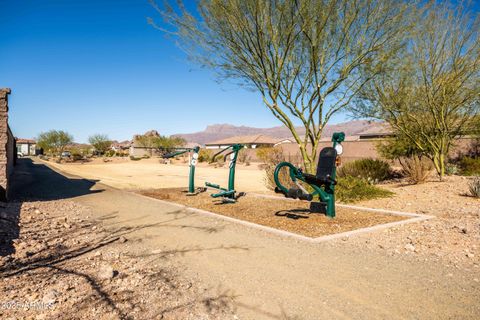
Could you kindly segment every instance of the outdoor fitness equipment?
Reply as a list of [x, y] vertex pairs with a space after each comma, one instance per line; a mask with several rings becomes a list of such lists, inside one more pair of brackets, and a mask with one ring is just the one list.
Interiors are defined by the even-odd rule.
[[224, 155], [224, 161], [226, 161], [228, 155], [230, 157], [229, 168], [229, 172], [228, 189], [220, 187], [219, 185], [207, 182], [204, 184], [208, 187], [214, 188], [219, 190], [220, 192], [212, 194], [210, 195], [214, 198], [222, 197], [223, 202], [234, 203], [237, 199], [246, 194], [242, 192], [237, 194], [234, 188], [235, 174], [235, 169], [238, 153], [245, 146], [241, 144], [235, 144], [223, 149], [217, 153], [213, 156], [211, 162], [214, 162], [216, 157], [226, 151], [230, 149], [232, 150]]
[[[336, 175], [337, 157], [343, 153], [343, 148], [341, 144], [345, 138], [344, 132], [336, 132], [332, 137], [333, 147], [325, 147], [320, 152], [316, 175], [304, 173], [301, 168], [298, 168], [288, 162], [282, 162], [276, 166], [274, 173], [274, 178], [276, 185], [275, 192], [284, 194], [288, 198], [312, 201], [315, 196], [318, 196], [320, 202], [310, 202], [310, 212], [319, 213], [324, 213], [331, 218], [335, 217], [335, 195]], [[292, 181], [298, 188], [288, 188], [282, 185], [279, 179], [279, 175], [283, 167], [289, 167], [289, 176]], [[314, 190], [310, 194], [297, 180], [305, 182]]]
[[189, 178], [188, 196], [197, 195], [198, 193], [206, 191], [206, 188], [202, 187], [195, 188], [194, 178], [195, 174], [195, 168], [198, 161], [198, 155], [200, 148], [199, 146], [192, 148], [174, 148], [172, 152], [163, 155], [162, 158], [167, 159], [175, 157], [181, 155], [185, 153], [189, 153], [189, 157], [190, 161], [189, 166], [190, 167]]

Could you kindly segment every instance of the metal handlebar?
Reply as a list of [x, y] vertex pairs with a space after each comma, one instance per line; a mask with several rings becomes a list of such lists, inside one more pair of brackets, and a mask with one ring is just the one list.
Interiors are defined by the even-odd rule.
[[175, 151], [162, 155], [162, 158], [167, 159], [180, 155], [185, 153], [195, 151], [193, 152], [198, 152], [200, 148], [199, 147], [195, 147], [193, 148], [172, 148], [164, 149], [165, 151], [170, 150], [175, 150]]
[[[214, 155], [212, 158], [210, 163], [211, 163], [215, 162], [215, 158], [222, 153], [227, 150], [233, 147], [234, 146], [230, 146], [228, 147], [223, 149], [215, 154]], [[226, 155], [233, 153], [232, 152], [235, 152], [233, 151], [231, 152]]]
[[189, 152], [192, 150], [182, 150], [184, 151], [180, 151], [172, 152], [162, 155], [162, 158], [167, 159], [183, 154], [187, 152]]

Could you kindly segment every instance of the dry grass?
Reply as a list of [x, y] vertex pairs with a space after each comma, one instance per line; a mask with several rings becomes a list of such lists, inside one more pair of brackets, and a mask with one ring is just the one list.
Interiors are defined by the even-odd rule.
[[165, 200], [239, 219], [311, 237], [315, 237], [344, 232], [376, 225], [406, 219], [404, 217], [380, 214], [337, 207], [337, 215], [334, 220], [321, 214], [308, 214], [309, 202], [303, 201], [293, 201], [263, 198], [251, 196], [241, 197], [236, 204], [223, 204], [219, 199], [214, 199], [207, 193], [202, 193], [196, 196], [186, 196], [182, 189], [157, 189], [140, 192], [144, 195], [159, 199]]

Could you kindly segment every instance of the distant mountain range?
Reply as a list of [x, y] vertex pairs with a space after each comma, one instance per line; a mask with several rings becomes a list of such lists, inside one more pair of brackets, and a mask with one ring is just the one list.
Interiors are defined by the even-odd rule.
[[[174, 136], [182, 137], [188, 142], [193, 143], [204, 144], [210, 142], [235, 136], [255, 135], [260, 134], [280, 139], [285, 138], [291, 138], [291, 133], [286, 127], [280, 126], [269, 128], [258, 128], [243, 126], [236, 126], [228, 124], [213, 124], [215, 125], [210, 125], [203, 131], [186, 134], [175, 134]], [[355, 120], [351, 121], [332, 125], [327, 125], [324, 129], [322, 137], [329, 137], [334, 133], [332, 132], [343, 131], [348, 136], [354, 136], [366, 132], [372, 133], [382, 131], [383, 126], [382, 123], [378, 122], [363, 120]], [[303, 127], [297, 127], [298, 133], [302, 136], [305, 132]]]

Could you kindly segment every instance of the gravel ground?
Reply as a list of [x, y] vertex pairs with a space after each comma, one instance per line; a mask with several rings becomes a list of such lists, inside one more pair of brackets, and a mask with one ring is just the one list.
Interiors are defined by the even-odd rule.
[[347, 245], [361, 246], [376, 250], [386, 251], [390, 255], [409, 255], [420, 260], [432, 260], [456, 268], [480, 271], [480, 200], [467, 196], [469, 178], [457, 176], [450, 176], [445, 178], [445, 182], [432, 181], [418, 185], [408, 185], [400, 182], [380, 185], [385, 188], [395, 192], [396, 196], [386, 199], [379, 199], [361, 202], [357, 205], [368, 207], [396, 210], [433, 215], [435, 219], [388, 229], [383, 231], [352, 238]]
[[129, 246], [136, 244], [127, 238], [132, 230], [124, 226], [108, 232], [101, 225], [110, 218], [91, 219], [88, 209], [68, 200], [0, 204], [0, 278], [0, 290], [2, 294], [0, 302], [0, 319], [203, 319], [234, 318], [230, 298], [220, 293], [216, 296], [206, 297], [196, 285], [196, 281], [181, 274], [178, 267], [169, 263], [171, 252], [159, 250], [143, 255], [129, 256]]
[[236, 203], [224, 203], [219, 199], [213, 199], [207, 192], [192, 196], [186, 196], [181, 187], [172, 189], [159, 189], [140, 192], [141, 194], [155, 198], [169, 201], [243, 220], [303, 235], [311, 237], [316, 237], [349, 231], [380, 224], [403, 220], [405, 217], [368, 212], [337, 207], [335, 219], [329, 218], [322, 214], [309, 214], [309, 201], [293, 201], [255, 197], [240, 197]]

